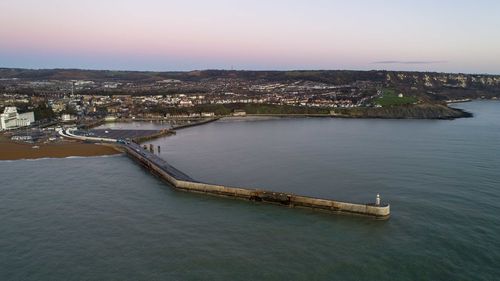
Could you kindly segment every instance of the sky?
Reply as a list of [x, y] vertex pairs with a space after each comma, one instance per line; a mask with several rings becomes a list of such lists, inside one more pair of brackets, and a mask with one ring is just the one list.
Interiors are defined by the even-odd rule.
[[43, 68], [66, 68], [167, 71], [172, 70], [229, 69], [260, 70], [333, 69], [368, 70], [378, 69], [500, 74], [500, 1], [494, 0], [255, 0], [27, 0], [0, 0], [0, 67]]

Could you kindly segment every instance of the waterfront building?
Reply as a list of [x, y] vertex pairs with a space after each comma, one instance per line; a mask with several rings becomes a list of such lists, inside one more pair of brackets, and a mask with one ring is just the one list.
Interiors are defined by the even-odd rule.
[[215, 115], [215, 113], [213, 112], [202, 112], [201, 115], [201, 117], [214, 117]]
[[234, 110], [232, 115], [235, 116], [241, 117], [246, 116], [246, 111], [244, 110]]
[[22, 113], [22, 114], [18, 113], [16, 107], [7, 107], [4, 109], [4, 113], [0, 114], [0, 130], [7, 130], [22, 127], [28, 126], [35, 121], [34, 114], [33, 112]]

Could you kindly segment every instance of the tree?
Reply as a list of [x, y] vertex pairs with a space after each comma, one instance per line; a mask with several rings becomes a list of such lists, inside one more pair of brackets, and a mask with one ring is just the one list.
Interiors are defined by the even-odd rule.
[[67, 104], [66, 109], [64, 109], [61, 113], [61, 114], [65, 114], [76, 115], [78, 114], [76, 107], [73, 105], [68, 105]]
[[34, 109], [35, 120], [39, 121], [40, 120], [45, 120], [52, 119], [55, 117], [55, 113], [53, 112], [52, 108], [47, 106], [47, 104], [43, 103]]

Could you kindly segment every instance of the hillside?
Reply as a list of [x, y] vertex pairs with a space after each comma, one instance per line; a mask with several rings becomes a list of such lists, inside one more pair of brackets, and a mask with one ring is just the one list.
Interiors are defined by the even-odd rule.
[[366, 81], [376, 83], [408, 93], [413, 96], [420, 96], [429, 101], [440, 101], [467, 98], [485, 98], [500, 97], [500, 75], [459, 74], [426, 72], [377, 71], [322, 70], [318, 71], [244, 71], [210, 70], [183, 72], [162, 72], [91, 70], [67, 69], [42, 69], [38, 70], [30, 69], [0, 68], [0, 79], [13, 79], [42, 81], [55, 80], [76, 80], [113, 81], [143, 83], [149, 83], [166, 79], [175, 79], [183, 81], [192, 81], [196, 82], [220, 79], [233, 79], [251, 81], [278, 82], [283, 81], [309, 81], [335, 85], [344, 85]]

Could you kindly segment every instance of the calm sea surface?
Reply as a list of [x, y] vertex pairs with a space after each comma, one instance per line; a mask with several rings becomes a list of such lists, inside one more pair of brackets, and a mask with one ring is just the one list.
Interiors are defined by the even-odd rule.
[[162, 147], [161, 156], [194, 178], [209, 182], [268, 189], [356, 202], [372, 202], [378, 192], [391, 205], [392, 217], [385, 222], [368, 218], [327, 214], [318, 212], [177, 192], [124, 156], [0, 162], [0, 280], [485, 280], [498, 280], [500, 273], [500, 102], [484, 101], [455, 105], [475, 113], [475, 118], [450, 121], [418, 120], [273, 119], [269, 120], [221, 121], [179, 131], [176, 136], [160, 139], [152, 142]]

